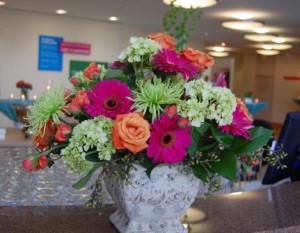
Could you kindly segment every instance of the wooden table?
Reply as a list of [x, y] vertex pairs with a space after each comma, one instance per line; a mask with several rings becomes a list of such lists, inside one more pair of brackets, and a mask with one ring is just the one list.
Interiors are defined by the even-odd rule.
[[[189, 225], [191, 229], [190, 233], [251, 233], [256, 232], [275, 233], [291, 233], [300, 232], [300, 181], [295, 183], [285, 184], [269, 189], [263, 189], [255, 191], [249, 191], [239, 195], [222, 195], [210, 197], [206, 200], [199, 198], [195, 201], [191, 209], [188, 210], [186, 221]], [[117, 233], [117, 231], [111, 224], [108, 218], [111, 213], [117, 208], [113, 205], [107, 205], [102, 211], [102, 216], [95, 210], [86, 208], [79, 206], [63, 206], [41, 207], [32, 206], [26, 207], [10, 207], [4, 206], [0, 207], [0, 232], [7, 233], [87, 233]]]
[[10, 128], [6, 128], [6, 136], [5, 140], [0, 140], [0, 146], [3, 147], [28, 147], [32, 146], [32, 139], [28, 138], [25, 138], [25, 134], [22, 131], [22, 129]]

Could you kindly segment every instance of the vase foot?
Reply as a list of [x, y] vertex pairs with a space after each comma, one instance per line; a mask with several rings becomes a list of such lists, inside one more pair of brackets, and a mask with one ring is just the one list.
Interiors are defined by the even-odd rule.
[[130, 220], [125, 216], [118, 210], [111, 215], [110, 216], [110, 220], [120, 233], [188, 233], [188, 231], [184, 228], [179, 219], [161, 219], [158, 215], [158, 218], [154, 219], [137, 219], [136, 221]]

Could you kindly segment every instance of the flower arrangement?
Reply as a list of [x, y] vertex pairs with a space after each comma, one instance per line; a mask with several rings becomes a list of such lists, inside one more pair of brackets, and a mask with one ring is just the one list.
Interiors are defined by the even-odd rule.
[[17, 88], [23, 88], [32, 89], [32, 84], [29, 83], [24, 81], [25, 80], [21, 80], [17, 82], [16, 85]]
[[131, 37], [128, 45], [119, 56], [119, 60], [111, 64], [109, 68], [92, 63], [83, 71], [70, 78], [72, 89], [61, 86], [52, 89], [39, 98], [31, 109], [28, 118], [31, 129], [34, 133], [33, 140], [36, 152], [23, 161], [23, 168], [28, 171], [34, 171], [50, 167], [59, 159], [63, 160], [70, 169], [85, 176], [74, 185], [75, 189], [83, 187], [96, 170], [108, 166], [116, 166], [116, 177], [125, 179], [134, 162], [146, 168], [146, 172], [150, 177], [152, 169], [158, 166], [182, 163], [192, 169], [193, 173], [214, 191], [217, 186], [216, 177], [221, 176], [232, 181], [236, 181], [237, 161], [249, 164], [257, 159], [257, 151], [266, 144], [272, 134], [271, 130], [253, 126], [245, 107], [226, 86], [224, 75], [220, 75], [214, 83], [208, 82], [201, 78], [201, 73], [215, 63], [209, 55], [187, 46], [178, 52], [175, 48], [175, 39], [164, 33], [157, 33], [144, 38]]
[[23, 80], [21, 80], [17, 82], [16, 85], [17, 88], [20, 88], [21, 92], [21, 96], [22, 100], [23, 98], [27, 100], [29, 99], [28, 92], [29, 88], [31, 91], [32, 87], [32, 84], [28, 83]]

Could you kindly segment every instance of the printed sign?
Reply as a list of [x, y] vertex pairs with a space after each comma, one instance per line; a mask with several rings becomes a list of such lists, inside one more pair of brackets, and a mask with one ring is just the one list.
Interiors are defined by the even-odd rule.
[[60, 50], [60, 44], [63, 40], [63, 38], [62, 37], [58, 37], [42, 35], [40, 36], [39, 37], [39, 55], [38, 68], [39, 70], [50, 71], [62, 71], [63, 61], [63, 55]]
[[89, 55], [91, 51], [91, 45], [86, 43], [82, 43], [68, 42], [61, 42], [60, 45], [60, 51], [64, 53], [80, 54]]

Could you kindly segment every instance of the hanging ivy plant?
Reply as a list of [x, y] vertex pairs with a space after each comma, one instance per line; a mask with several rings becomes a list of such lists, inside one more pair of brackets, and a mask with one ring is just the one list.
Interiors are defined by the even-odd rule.
[[177, 41], [176, 48], [178, 50], [182, 49], [186, 44], [188, 39], [196, 29], [200, 20], [202, 13], [201, 9], [199, 8], [189, 8], [189, 9], [177, 6], [174, 5], [174, 1], [171, 2], [170, 8], [165, 14], [163, 18], [163, 25], [165, 32], [174, 37]]

